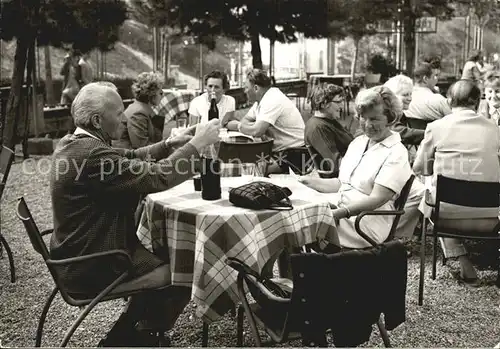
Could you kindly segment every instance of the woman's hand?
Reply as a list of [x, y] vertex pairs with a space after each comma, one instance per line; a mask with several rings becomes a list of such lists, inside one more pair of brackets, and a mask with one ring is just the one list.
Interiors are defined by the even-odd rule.
[[342, 207], [340, 208], [336, 208], [332, 210], [332, 213], [334, 217], [337, 221], [343, 218], [347, 218], [347, 214], [348, 214], [346, 209]]
[[316, 177], [306, 176], [298, 176], [298, 181], [302, 183], [308, 187], [322, 193], [333, 193], [338, 192], [340, 186], [340, 182], [337, 178], [325, 179]]

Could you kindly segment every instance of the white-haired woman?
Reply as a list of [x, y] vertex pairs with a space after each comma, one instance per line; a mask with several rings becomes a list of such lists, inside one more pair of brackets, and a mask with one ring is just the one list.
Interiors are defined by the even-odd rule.
[[403, 112], [400, 118], [393, 125], [392, 129], [400, 134], [402, 141], [402, 143], [408, 146], [419, 145], [424, 136], [424, 130], [411, 128], [407, 121], [405, 110], [407, 110], [412, 100], [413, 82], [408, 76], [402, 75], [398, 75], [389, 79], [384, 85], [387, 87], [398, 97], [402, 104]]
[[[394, 202], [412, 173], [408, 158], [407, 150], [402, 143], [399, 133], [392, 131], [390, 126], [402, 115], [401, 104], [398, 99], [388, 87], [378, 86], [366, 90], [360, 91], [355, 103], [363, 134], [353, 140], [350, 144], [340, 166], [339, 178], [326, 179], [310, 177], [301, 177], [301, 181], [308, 186], [321, 192], [336, 193], [332, 198], [332, 202], [336, 207], [333, 211], [334, 216], [339, 220], [337, 227], [341, 246], [351, 248], [361, 248], [371, 246], [360, 235], [356, 233], [354, 224], [356, 215], [364, 211], [375, 210], [394, 210]], [[394, 216], [367, 216], [361, 222], [361, 228], [367, 235], [378, 243], [382, 243], [387, 238]]]
[[120, 147], [136, 149], [142, 147], [155, 143], [161, 140], [161, 134], [162, 130], [155, 128], [152, 121], [154, 114], [153, 107], [159, 104], [163, 94], [162, 87], [163, 83], [163, 79], [159, 74], [152, 72], [144, 72], [138, 75], [136, 82], [132, 85], [132, 89], [135, 99], [133, 103], [127, 107], [124, 113], [126, 117], [126, 127], [119, 142], [115, 145]]

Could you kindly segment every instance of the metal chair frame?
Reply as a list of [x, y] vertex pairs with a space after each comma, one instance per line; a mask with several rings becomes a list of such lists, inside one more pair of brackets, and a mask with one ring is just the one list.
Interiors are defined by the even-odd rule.
[[[1, 201], [11, 167], [15, 156], [14, 151], [4, 145], [1, 150], [0, 157], [0, 173], [3, 175], [0, 184], [0, 203]], [[10, 274], [10, 278], [12, 284], [16, 281], [15, 266], [12, 251], [8, 243], [2, 234], [0, 229], [0, 256], [2, 256], [3, 248], [5, 249], [9, 262]]]
[[[50, 307], [57, 293], [60, 293], [64, 301], [71, 306], [79, 307], [81, 311], [78, 317], [66, 332], [63, 339], [60, 344], [60, 347], [65, 347], [73, 334], [81, 323], [94, 308], [100, 302], [122, 298], [126, 298], [143, 292], [156, 291], [167, 288], [168, 284], [164, 287], [151, 289], [140, 289], [117, 293], [111, 293], [114, 289], [125, 281], [132, 271], [132, 261], [130, 256], [125, 250], [113, 250], [75, 257], [58, 260], [51, 259], [49, 252], [43, 240], [43, 236], [50, 234], [54, 231], [51, 229], [40, 232], [23, 197], [20, 197], [18, 204], [17, 215], [24, 225], [35, 251], [41, 254], [55, 283], [55, 286], [45, 303], [38, 324], [35, 342], [35, 347], [40, 347], [43, 333], [43, 327]], [[64, 287], [65, 286], [60, 283], [56, 268], [62, 266], [110, 256], [122, 257], [124, 263], [125, 271], [93, 298], [77, 299], [72, 296]]]
[[[442, 175], [437, 175], [436, 196], [435, 205], [431, 201], [430, 192], [426, 189], [425, 196], [425, 201], [427, 205], [434, 208], [433, 218], [428, 220], [433, 226], [432, 234], [427, 234], [426, 229], [426, 219], [424, 218], [422, 224], [422, 231], [420, 255], [420, 270], [418, 300], [419, 305], [423, 305], [423, 296], [425, 280], [425, 243], [427, 237], [431, 237], [433, 242], [432, 248], [433, 252], [432, 265], [432, 279], [435, 280], [436, 274], [438, 237], [477, 240], [494, 241], [500, 243], [500, 220], [489, 235], [471, 235], [452, 233], [440, 230], [439, 225], [439, 215], [441, 202], [456, 204], [463, 206], [474, 207], [500, 207], [500, 184], [496, 183], [467, 181], [448, 178]], [[481, 201], [483, 198], [488, 201], [485, 206], [481, 206]], [[443, 253], [443, 265], [447, 262]]]

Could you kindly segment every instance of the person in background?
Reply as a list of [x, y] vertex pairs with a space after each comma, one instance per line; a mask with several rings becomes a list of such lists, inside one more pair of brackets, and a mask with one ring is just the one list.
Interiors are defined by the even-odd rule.
[[80, 88], [77, 78], [78, 66], [79, 57], [77, 52], [72, 52], [70, 56], [65, 61], [61, 70], [61, 74], [64, 77], [65, 83], [61, 96], [60, 104], [65, 105], [71, 104], [74, 99], [79, 92]]
[[337, 177], [339, 169], [340, 161], [354, 137], [339, 123], [341, 109], [344, 104], [344, 88], [333, 84], [323, 84], [314, 87], [311, 94], [311, 102], [317, 107], [313, 115], [307, 122], [305, 126], [304, 139], [312, 153], [317, 156], [319, 155], [323, 162], [321, 170], [331, 172], [333, 177]]
[[484, 85], [485, 99], [481, 101], [478, 110], [478, 114], [494, 121], [495, 124], [500, 126], [500, 70], [493, 70], [486, 73], [484, 79]]
[[415, 85], [413, 89], [411, 102], [406, 113], [406, 117], [410, 118], [423, 120], [429, 122], [440, 119], [444, 116], [450, 114], [451, 110], [445, 97], [433, 91], [435, 87], [441, 70], [435, 68], [429, 63], [422, 63], [414, 70], [414, 77]]
[[482, 53], [480, 49], [471, 51], [462, 71], [462, 75], [461, 79], [474, 81], [475, 83], [480, 84], [482, 79], [482, 71], [480, 70], [482, 67]]
[[139, 74], [132, 86], [132, 91], [135, 98], [133, 103], [128, 106], [124, 113], [126, 117], [126, 126], [122, 135], [119, 141], [112, 144], [117, 147], [137, 149], [157, 142], [162, 139], [162, 130], [157, 129], [153, 124], [152, 119], [154, 115], [153, 107], [159, 103], [163, 95], [162, 84], [163, 86], [163, 79], [161, 75], [153, 72], [144, 72]]
[[[341, 163], [339, 177], [329, 179], [317, 178], [310, 176], [301, 177], [300, 181], [306, 185], [320, 192], [333, 193], [331, 200], [333, 207], [333, 214], [338, 221], [337, 229], [341, 246], [349, 248], [362, 248], [371, 246], [355, 230], [356, 215], [364, 211], [379, 210], [395, 210], [394, 202], [404, 186], [412, 174], [407, 151], [402, 143], [399, 133], [392, 131], [391, 126], [401, 113], [401, 105], [398, 99], [387, 87], [380, 86], [358, 92], [355, 102], [355, 107], [360, 119], [361, 127], [364, 133], [352, 141]], [[361, 230], [378, 243], [382, 243], [387, 239], [394, 216], [386, 215], [366, 216], [360, 223]]]
[[[245, 90], [249, 102], [254, 103], [248, 112], [241, 120], [229, 124], [228, 129], [235, 130], [254, 137], [259, 137], [270, 138], [274, 140], [273, 147], [273, 157], [278, 160], [268, 166], [268, 173], [289, 173], [289, 168], [288, 161], [294, 166], [300, 169], [303, 165], [300, 160], [288, 156], [288, 151], [296, 147], [302, 147], [305, 145], [304, 140], [304, 133], [305, 125], [302, 116], [294, 103], [278, 88], [272, 86], [272, 82], [270, 78], [263, 70], [257, 69], [253, 69], [247, 74], [247, 78]], [[284, 158], [287, 162], [279, 160]]]
[[[429, 63], [431, 65], [432, 69], [436, 69], [440, 71], [441, 71], [441, 57], [436, 55], [431, 55], [424, 58], [424, 62], [427, 63]], [[440, 90], [438, 86], [436, 85], [435, 84], [433, 91], [433, 92], [438, 93], [440, 93]]]
[[[122, 99], [111, 84], [91, 83], [82, 88], [72, 104], [71, 111], [77, 127], [74, 133], [62, 138], [53, 153], [50, 180], [54, 227], [50, 245], [50, 257], [56, 260], [115, 250], [125, 250], [131, 257], [132, 269], [126, 283], [142, 276], [143, 284], [168, 284], [171, 279], [169, 261], [161, 259], [143, 247], [136, 235], [135, 211], [141, 196], [169, 189], [192, 177], [193, 171], [189, 158], [197, 159], [201, 149], [219, 140], [220, 120], [214, 120], [200, 127], [198, 134], [189, 140], [181, 136], [137, 149], [115, 149], [110, 146], [111, 140], [120, 137], [124, 116]], [[134, 346], [153, 347], [162, 344], [149, 332], [164, 332], [172, 328], [176, 320], [190, 299], [191, 289], [171, 286], [160, 291], [130, 297], [129, 305], [99, 346]], [[123, 261], [110, 257], [61, 267], [58, 274], [68, 291], [77, 298], [86, 298], [99, 293], [125, 271]], [[149, 163], [146, 159], [167, 160]], [[70, 164], [62, 169], [59, 164]]]
[[[491, 121], [477, 114], [477, 110], [481, 97], [481, 91], [473, 80], [459, 80], [449, 90], [450, 101], [452, 113], [428, 125], [422, 142], [419, 147], [413, 167], [415, 173], [432, 177], [432, 185], [436, 185], [437, 175], [441, 174], [453, 179], [483, 182], [500, 182], [500, 166], [498, 154], [500, 150], [500, 135], [499, 128]], [[472, 208], [442, 203], [440, 209], [440, 216], [442, 220], [443, 228], [454, 230], [467, 234], [472, 234], [483, 231], [491, 232], [498, 222], [499, 208]], [[465, 282], [476, 285], [478, 281], [477, 274], [467, 255], [466, 250], [459, 240], [447, 238], [440, 239], [444, 254], [446, 258], [458, 258], [461, 267], [460, 276]], [[429, 208], [423, 202], [420, 208], [422, 212], [428, 212]], [[435, 199], [435, 189], [431, 193]]]
[[63, 76], [63, 86], [64, 88], [67, 84], [69, 75], [70, 67], [72, 60], [71, 54], [69, 53], [67, 53], [64, 58], [63, 64], [60, 70], [60, 75]]
[[[188, 112], [190, 120], [194, 120], [203, 123], [208, 123], [208, 113], [212, 97], [215, 96], [219, 113], [219, 118], [223, 127], [227, 125], [229, 121], [234, 119], [234, 114], [236, 107], [236, 103], [234, 97], [226, 95], [225, 92], [229, 90], [230, 86], [228, 76], [223, 72], [216, 70], [214, 70], [204, 77], [205, 90], [206, 92], [196, 97], [191, 101]], [[191, 124], [196, 123], [192, 121]]]
[[88, 60], [89, 60], [89, 55], [90, 54], [87, 53], [80, 55], [80, 58], [78, 62], [78, 69], [77, 80], [79, 84], [80, 88], [93, 81], [93, 73], [91, 65]]

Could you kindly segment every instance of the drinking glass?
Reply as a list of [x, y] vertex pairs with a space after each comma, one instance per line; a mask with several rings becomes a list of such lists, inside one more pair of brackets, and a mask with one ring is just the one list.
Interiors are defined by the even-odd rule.
[[227, 128], [221, 128], [219, 131], [219, 135], [220, 139], [224, 141], [227, 140], [228, 136], [228, 132]]
[[242, 180], [246, 183], [252, 182], [255, 174], [255, 164], [249, 163], [244, 163], [240, 165], [241, 170], [241, 174]]
[[177, 120], [178, 128], [182, 130], [182, 129], [186, 129], [187, 127], [187, 119], [185, 118], [181, 118]]

